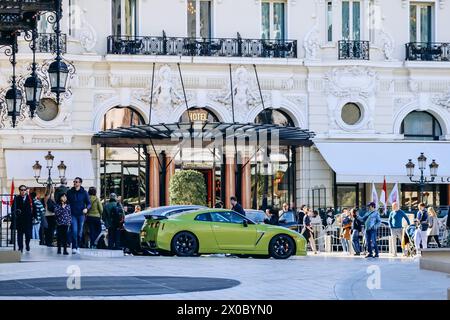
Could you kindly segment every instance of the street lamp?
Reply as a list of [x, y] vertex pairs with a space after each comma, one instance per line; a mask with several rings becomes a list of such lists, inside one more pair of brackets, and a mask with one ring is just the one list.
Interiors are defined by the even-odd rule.
[[[7, 101], [8, 114], [12, 117], [12, 126], [15, 127], [17, 116], [22, 113], [20, 112], [22, 101], [22, 91], [16, 88], [16, 80], [15, 71], [17, 47], [17, 36], [25, 31], [25, 40], [31, 41], [30, 47], [33, 53], [33, 60], [31, 70], [31, 75], [27, 78], [23, 84], [26, 99], [26, 103], [29, 107], [31, 119], [33, 118], [40, 101], [44, 87], [50, 89], [51, 92], [55, 94], [57, 104], [60, 104], [60, 95], [67, 92], [67, 81], [70, 75], [74, 73], [75, 69], [72, 63], [67, 63], [63, 61], [61, 43], [61, 20], [63, 15], [62, 4], [62, 0], [0, 0], [0, 48], [7, 47], [4, 53], [10, 57], [10, 61], [13, 66], [12, 87], [8, 92], [11, 93], [5, 97]], [[48, 65], [46, 61], [43, 66], [48, 66], [48, 80], [45, 78], [45, 86], [37, 73], [37, 66], [35, 58], [36, 48], [36, 40], [38, 36], [37, 27], [37, 21], [43, 12], [50, 12], [54, 14], [46, 20], [53, 25], [56, 37], [55, 60]], [[45, 72], [45, 67], [39, 70]], [[66, 96], [70, 95], [70, 89]]]
[[410, 158], [408, 162], [405, 166], [406, 168], [407, 176], [409, 177], [410, 181], [418, 185], [419, 189], [419, 194], [420, 202], [423, 202], [423, 191], [424, 187], [427, 183], [434, 182], [437, 175], [437, 171], [439, 166], [434, 158], [429, 166], [430, 170], [430, 178], [428, 179], [424, 176], [424, 172], [426, 168], [427, 159], [423, 152], [421, 153], [417, 160], [418, 162], [418, 167], [420, 171], [420, 177], [417, 181], [413, 179], [414, 175], [414, 171], [415, 165]]
[[[46, 167], [48, 170], [48, 176], [46, 181], [44, 181], [40, 182], [39, 179], [41, 175], [42, 166], [43, 165], [39, 164], [39, 161], [35, 161], [35, 163], [32, 167], [34, 172], [34, 177], [37, 183], [46, 186], [57, 185], [57, 183], [52, 181], [51, 175], [51, 171], [53, 167], [54, 157], [51, 153], [51, 151], [48, 151], [48, 153], [44, 158], [46, 161]], [[60, 180], [61, 180], [65, 179], [65, 175], [67, 167], [62, 160], [61, 162], [57, 167], [59, 172], [59, 176]]]

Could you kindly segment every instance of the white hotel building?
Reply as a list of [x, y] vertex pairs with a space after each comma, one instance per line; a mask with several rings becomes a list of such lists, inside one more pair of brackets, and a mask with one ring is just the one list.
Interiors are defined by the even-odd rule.
[[[64, 57], [74, 63], [76, 72], [70, 83], [72, 94], [58, 106], [49, 98], [44, 99], [34, 120], [25, 115], [13, 129], [3, 110], [0, 125], [0, 192], [8, 192], [13, 177], [16, 186], [22, 183], [39, 188], [33, 177], [32, 165], [50, 150], [55, 156], [55, 163], [65, 160], [68, 180], [81, 175], [85, 187], [97, 185], [103, 198], [113, 192], [123, 196], [126, 201], [156, 206], [167, 202], [167, 181], [176, 169], [193, 168], [203, 173], [208, 184], [208, 203], [212, 205], [237, 191], [245, 207], [279, 206], [283, 202], [312, 205], [316, 208], [362, 206], [369, 200], [372, 182], [376, 184], [379, 193], [385, 176], [390, 191], [394, 183], [399, 182], [402, 206], [411, 207], [418, 203], [418, 188], [406, 175], [405, 164], [411, 159], [416, 162], [420, 152], [439, 163], [438, 178], [425, 186], [425, 200], [431, 205], [450, 205], [450, 0], [442, 0], [94, 0], [66, 0], [64, 4], [63, 31], [66, 35], [67, 52]], [[238, 181], [232, 179], [233, 165], [217, 166], [212, 155], [196, 163], [190, 155], [160, 156], [165, 147], [123, 146], [96, 144], [92, 137], [103, 130], [148, 123], [150, 115], [150, 96], [154, 62], [155, 66], [151, 124], [174, 123], [191, 119], [233, 123], [230, 94], [230, 63], [232, 68], [233, 92], [236, 123], [260, 122], [263, 108], [258, 87], [259, 79], [265, 108], [271, 109], [274, 123], [306, 129], [315, 133], [311, 146], [283, 147], [278, 156], [265, 172], [256, 157], [251, 158]], [[32, 56], [23, 39], [19, 45], [18, 73], [25, 76]], [[12, 71], [8, 58], [3, 54], [0, 58], [0, 89], [4, 92]], [[47, 47], [50, 41], [42, 34], [37, 60], [42, 61], [52, 57]], [[166, 177], [161, 180], [156, 155], [168, 163]], [[181, 69], [190, 113], [186, 110], [178, 63]], [[38, 32], [45, 34], [51, 27], [41, 18]]]

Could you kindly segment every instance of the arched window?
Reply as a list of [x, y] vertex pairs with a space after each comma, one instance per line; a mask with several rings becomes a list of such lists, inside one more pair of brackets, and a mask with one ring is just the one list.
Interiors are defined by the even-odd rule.
[[274, 124], [282, 126], [294, 127], [295, 126], [293, 121], [292, 120], [289, 115], [283, 111], [274, 109], [269, 109], [269, 108], [264, 110], [256, 117], [255, 122], [255, 123], [260, 124]]
[[219, 122], [219, 121], [216, 115], [207, 109], [205, 108], [190, 108], [189, 111], [185, 111], [180, 118], [179, 122]]
[[130, 107], [114, 107], [107, 112], [104, 116], [102, 125], [102, 129], [105, 130], [117, 128], [122, 127], [129, 127], [135, 125], [141, 125], [146, 123], [143, 118], [137, 111]]
[[406, 116], [402, 123], [401, 131], [404, 135], [405, 139], [410, 140], [439, 140], [439, 138], [442, 134], [442, 130], [440, 124], [433, 115], [427, 112], [421, 111], [413, 111]]

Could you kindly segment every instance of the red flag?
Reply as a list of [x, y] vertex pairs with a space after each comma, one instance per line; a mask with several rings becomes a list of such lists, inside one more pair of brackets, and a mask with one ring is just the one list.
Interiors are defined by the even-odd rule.
[[14, 177], [12, 180], [10, 195], [10, 204], [11, 208], [13, 206], [14, 198], [14, 189], [15, 191], [14, 182]]
[[387, 186], [385, 176], [384, 179], [382, 191], [380, 197], [380, 202], [382, 202], [384, 206], [384, 208], [386, 208], [387, 200], [388, 197], [387, 192]]

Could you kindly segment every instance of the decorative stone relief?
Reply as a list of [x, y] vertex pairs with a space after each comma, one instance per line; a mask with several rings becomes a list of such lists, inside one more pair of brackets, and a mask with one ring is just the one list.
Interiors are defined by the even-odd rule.
[[[261, 101], [256, 83], [250, 79], [249, 71], [245, 67], [241, 66], [236, 69], [233, 75], [233, 86], [232, 91], [235, 110], [235, 115], [238, 120], [240, 116], [244, 117], [253, 108], [261, 104]], [[231, 111], [231, 98], [230, 85], [228, 81], [227, 86], [218, 92], [209, 92], [208, 97], [214, 101], [223, 104]], [[264, 102], [266, 107], [268, 106], [271, 96], [265, 93], [263, 95]]]
[[441, 106], [447, 108], [450, 112], [450, 89], [449, 92], [443, 94], [439, 94], [432, 97], [431, 100], [433, 103]]
[[[370, 68], [358, 66], [351, 66], [347, 67], [334, 68], [324, 76], [325, 84], [325, 94], [327, 95], [329, 122], [330, 129], [339, 129], [348, 131], [353, 129], [357, 130], [368, 129], [373, 130], [374, 126], [373, 121], [375, 106], [375, 95], [378, 89], [378, 85], [379, 81], [377, 73]], [[357, 125], [350, 127], [345, 125], [340, 117], [341, 108], [348, 102], [353, 102], [358, 104], [362, 110], [363, 118]]]
[[395, 48], [395, 43], [393, 38], [392, 35], [387, 32], [383, 29], [381, 29], [379, 33], [379, 34], [381, 45], [385, 58], [386, 61], [391, 61], [395, 59], [393, 59], [393, 55]]
[[417, 99], [414, 97], [397, 97], [395, 98], [394, 99], [394, 103], [396, 110], [412, 102]]
[[[97, 42], [97, 35], [95, 30], [93, 26], [86, 20], [85, 15], [86, 14], [82, 14], [81, 17], [81, 28], [79, 31], [79, 38], [81, 45], [86, 52], [91, 53]], [[85, 9], [83, 9], [83, 13], [85, 13], [88, 11]]]
[[305, 59], [312, 60], [318, 60], [318, 51], [320, 47], [320, 34], [318, 26], [318, 22], [316, 20], [316, 22], [309, 32], [306, 35], [303, 42], [303, 46], [305, 50]]
[[103, 93], [98, 93], [94, 95], [94, 103], [96, 107], [105, 101], [113, 97], [114, 95], [114, 93], [112, 92], [101, 92]]

